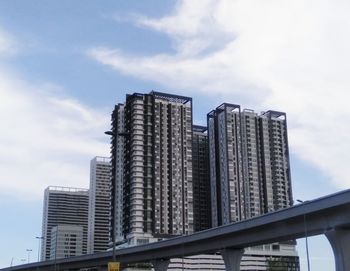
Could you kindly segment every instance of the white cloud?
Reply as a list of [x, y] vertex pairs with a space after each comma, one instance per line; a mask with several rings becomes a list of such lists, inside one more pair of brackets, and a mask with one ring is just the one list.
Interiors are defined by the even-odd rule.
[[98, 155], [109, 155], [109, 145], [103, 133], [109, 126], [109, 113], [102, 110], [96, 110], [88, 107], [71, 98], [63, 96], [61, 91], [57, 87], [50, 85], [33, 86], [0, 68], [0, 121], [1, 125], [0, 142], [0, 194], [6, 194], [23, 198], [42, 198], [43, 190], [49, 185], [81, 187], [89, 187], [89, 160]]
[[159, 19], [154, 20], [149, 18], [141, 17], [136, 18], [137, 25], [149, 27], [155, 30], [163, 32], [167, 34], [174, 39], [177, 51], [184, 57], [194, 56], [209, 50], [214, 50], [222, 47], [227, 42], [231, 40], [235, 37], [235, 32], [232, 28], [227, 28], [222, 23], [215, 15], [217, 8], [217, 1], [213, 0], [195, 0], [191, 1], [178, 1], [173, 15]]
[[132, 57], [116, 49], [102, 48], [94, 48], [89, 51], [89, 55], [104, 64], [111, 66], [119, 72], [147, 80], [151, 80], [173, 89], [195, 90], [208, 96], [221, 94], [230, 102], [235, 102], [236, 98], [247, 101], [247, 106], [262, 109], [274, 109], [287, 111], [289, 118], [291, 150], [304, 159], [312, 162], [332, 178], [336, 185], [343, 188], [348, 187], [350, 183], [347, 172], [347, 162], [350, 158], [350, 146], [348, 142], [350, 131], [350, 108], [348, 104], [350, 84], [350, 51], [350, 19], [348, 15], [350, 3], [346, 1], [312, 0], [308, 1], [298, 0], [210, 0], [182, 1], [177, 2], [172, 14], [159, 19], [145, 18], [140, 16], [135, 20], [135, 24], [162, 32], [173, 39], [176, 51], [172, 54], [164, 54], [147, 57]]

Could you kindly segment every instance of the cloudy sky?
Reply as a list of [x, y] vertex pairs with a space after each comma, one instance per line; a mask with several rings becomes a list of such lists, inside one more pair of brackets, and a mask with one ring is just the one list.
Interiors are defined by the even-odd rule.
[[[89, 177], [89, 161], [96, 155], [109, 156], [109, 139], [102, 133], [109, 128], [110, 114], [115, 103], [123, 101], [126, 93], [156, 90], [191, 96], [194, 100], [194, 120], [199, 124], [205, 124], [206, 113], [223, 102], [236, 103], [259, 112], [271, 109], [287, 112], [291, 155], [294, 199], [309, 200], [350, 187], [350, 180], [347, 171], [350, 154], [350, 108], [348, 104], [350, 84], [350, 16], [350, 2], [343, 0], [189, 0], [105, 1], [91, 0], [86, 1], [2, 0], [0, 4], [0, 164], [0, 267], [10, 266], [12, 258], [15, 265], [27, 258], [26, 249], [33, 249], [31, 260], [36, 260], [38, 245], [35, 239], [41, 232], [43, 190], [49, 185], [88, 187]], [[310, 239], [311, 267], [321, 271], [334, 270], [331, 248], [322, 236]], [[302, 266], [306, 271], [303, 239], [298, 245]]]

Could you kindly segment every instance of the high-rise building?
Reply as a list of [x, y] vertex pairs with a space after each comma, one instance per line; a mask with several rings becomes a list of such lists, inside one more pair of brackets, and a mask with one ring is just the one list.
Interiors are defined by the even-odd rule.
[[257, 216], [275, 210], [291, 206], [293, 202], [292, 196], [286, 118], [286, 114], [282, 112], [268, 111], [259, 115], [250, 110], [241, 110], [239, 105], [228, 104], [224, 103], [208, 114], [208, 123], [211, 189], [212, 193], [212, 209], [213, 227]]
[[90, 178], [89, 201], [88, 247], [88, 253], [92, 253], [104, 251], [108, 250], [109, 240], [109, 225], [110, 203], [110, 189], [111, 167], [110, 159], [103, 157], [96, 157], [90, 161]]
[[135, 93], [127, 96], [125, 104], [118, 104], [112, 114], [112, 176], [111, 219], [115, 221], [116, 225], [114, 234], [117, 240], [126, 238], [130, 244], [139, 244], [148, 242], [153, 238], [160, 238], [168, 236], [185, 234], [193, 232], [193, 203], [192, 180], [192, 98], [156, 92], [152, 91], [148, 94]]
[[207, 229], [211, 227], [211, 217], [210, 190], [209, 167], [208, 141], [207, 128], [206, 126], [193, 125], [193, 141], [192, 154], [193, 176], [193, 197], [194, 219], [194, 230], [199, 231]]
[[[268, 111], [258, 115], [252, 110], [241, 110], [239, 105], [224, 103], [209, 113], [207, 117], [208, 125], [210, 175], [212, 218], [213, 227], [247, 219], [272, 211], [291, 206], [293, 202], [292, 195], [286, 117], [286, 113], [274, 111]], [[260, 266], [265, 266], [263, 270], [267, 270], [267, 260], [287, 266], [291, 270], [299, 270], [299, 262], [295, 247], [295, 241], [271, 244], [246, 249], [244, 258], [255, 257]], [[241, 270], [258, 270], [249, 263], [242, 261]]]
[[111, 117], [112, 121], [111, 125], [112, 127], [112, 135], [113, 133], [111, 144], [111, 173], [110, 196], [111, 196], [110, 213], [109, 217], [110, 219], [110, 233], [109, 237], [111, 242], [113, 240], [113, 236], [115, 236], [115, 241], [119, 243], [124, 240], [123, 229], [123, 198], [124, 176], [124, 138], [125, 134], [124, 115], [124, 106], [125, 105], [121, 104], [116, 105]]
[[[83, 230], [82, 254], [87, 254], [87, 241], [88, 219], [88, 203], [89, 193], [87, 189], [74, 188], [64, 187], [50, 186], [45, 190], [44, 199], [43, 213], [42, 234], [43, 238], [42, 243], [41, 256], [41, 260], [49, 260], [52, 248], [53, 249], [57, 247], [50, 242], [57, 239], [51, 237], [52, 231], [56, 236], [59, 232], [59, 229], [63, 227], [67, 234], [68, 228], [65, 226], [70, 225], [81, 226]], [[56, 230], [52, 228], [59, 226]]]

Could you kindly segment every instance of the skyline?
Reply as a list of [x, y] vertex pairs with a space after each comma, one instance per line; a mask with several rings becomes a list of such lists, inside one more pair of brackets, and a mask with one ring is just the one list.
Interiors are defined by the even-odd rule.
[[[346, 104], [347, 88], [350, 84], [347, 74], [349, 59], [347, 34], [350, 22], [346, 15], [350, 5], [344, 1], [329, 3], [325, 1], [281, 1], [270, 1], [263, 4], [256, 1], [165, 1], [161, 4], [156, 1], [124, 3], [120, 1], [106, 1], [103, 6], [94, 1], [87, 5], [80, 1], [73, 2], [65, 1], [48, 3], [33, 0], [33, 4], [14, 0], [0, 2], [0, 116], [3, 127], [0, 137], [1, 214], [5, 219], [0, 239], [11, 245], [0, 250], [6, 257], [1, 257], [0, 266], [9, 266], [12, 257], [26, 258], [26, 248], [33, 248], [32, 259], [36, 258], [37, 241], [34, 237], [40, 234], [43, 189], [50, 185], [88, 187], [89, 161], [95, 156], [109, 156], [109, 138], [102, 133], [109, 129], [110, 115], [115, 103], [122, 101], [126, 93], [156, 90], [184, 95], [193, 97], [194, 123], [205, 124], [205, 114], [223, 102], [232, 102], [259, 111], [271, 109], [287, 112], [294, 198], [306, 200], [334, 192], [349, 186], [346, 172], [350, 146], [346, 141], [349, 133], [347, 125], [350, 115]], [[23, 249], [15, 248], [7, 235], [15, 236], [15, 243], [23, 245]], [[21, 228], [22, 216], [32, 222], [25, 229]], [[317, 260], [321, 266], [325, 266], [322, 260]], [[21, 217], [14, 216], [15, 210]], [[24, 256], [16, 256], [22, 251]]]

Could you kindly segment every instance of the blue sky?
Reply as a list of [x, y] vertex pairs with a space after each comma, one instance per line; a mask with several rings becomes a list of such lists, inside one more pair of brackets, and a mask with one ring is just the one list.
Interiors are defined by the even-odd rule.
[[[348, 14], [350, 4], [346, 1], [311, 0], [306, 2], [301, 0], [210, 0], [86, 1], [2, 0], [0, 4], [0, 122], [2, 126], [0, 136], [0, 267], [8, 266], [13, 258], [16, 265], [27, 257], [26, 249], [33, 249], [31, 260], [36, 259], [38, 244], [34, 237], [40, 235], [41, 227], [43, 191], [48, 185], [87, 187], [89, 180], [89, 161], [96, 155], [109, 156], [109, 140], [102, 133], [109, 128], [110, 113], [115, 103], [123, 101], [126, 93], [135, 92], [164, 91], [192, 96], [194, 100], [194, 121], [205, 125], [206, 113], [224, 101], [235, 103], [260, 111], [272, 109], [287, 112], [292, 166], [293, 191], [295, 199], [307, 200], [348, 188], [350, 182], [347, 175], [349, 157], [350, 111], [348, 103], [350, 80], [348, 75], [350, 59], [350, 21]], [[318, 271], [334, 270], [332, 253], [329, 245], [323, 237], [310, 238], [311, 267]], [[303, 271], [305, 267], [304, 240], [298, 240]]]

